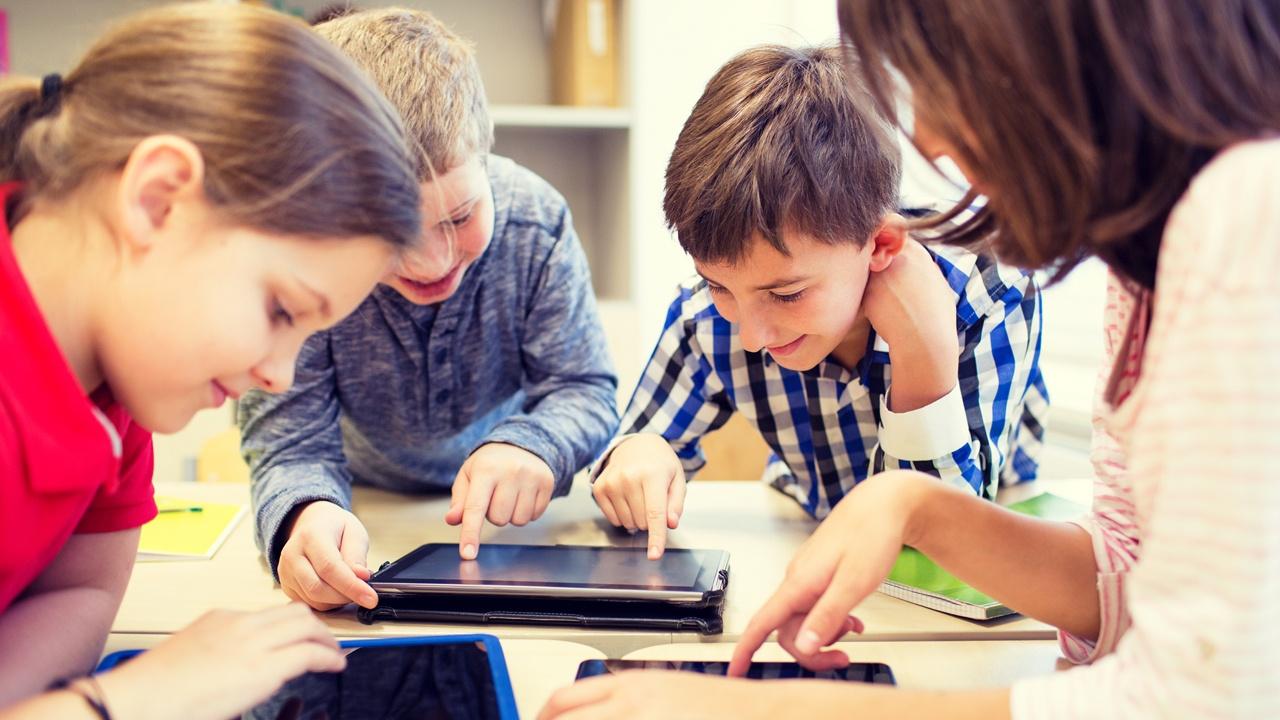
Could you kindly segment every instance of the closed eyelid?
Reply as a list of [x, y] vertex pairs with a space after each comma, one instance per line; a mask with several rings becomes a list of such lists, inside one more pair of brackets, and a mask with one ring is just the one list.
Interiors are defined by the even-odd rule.
[[455, 207], [441, 223], [455, 223], [469, 218], [474, 212], [479, 203], [480, 198], [474, 198]]
[[763, 292], [770, 298], [778, 300], [787, 301], [795, 300], [799, 298], [807, 292], [809, 288], [808, 286], [801, 286], [797, 287], [787, 287], [773, 288]]
[[[322, 322], [328, 323], [332, 318], [331, 305], [329, 297], [305, 282], [300, 278], [295, 278], [296, 283], [310, 298], [301, 302], [296, 297], [292, 298], [294, 302], [291, 306], [294, 310], [289, 311], [294, 318], [314, 314], [318, 316]], [[283, 305], [283, 298], [279, 300]]]
[[786, 303], [799, 301], [806, 293], [806, 288], [802, 288], [788, 292], [771, 291], [769, 294], [770, 298], [776, 301]]

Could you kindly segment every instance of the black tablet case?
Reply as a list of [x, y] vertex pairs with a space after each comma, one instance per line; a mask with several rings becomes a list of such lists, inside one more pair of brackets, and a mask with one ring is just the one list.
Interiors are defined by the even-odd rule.
[[556, 625], [697, 632], [707, 636], [723, 632], [722, 616], [728, 575], [728, 569], [721, 571], [721, 589], [709, 593], [698, 604], [590, 598], [543, 598], [479, 594], [389, 595], [379, 594], [379, 605], [372, 609], [358, 608], [357, 618], [367, 625], [384, 620], [422, 622]]

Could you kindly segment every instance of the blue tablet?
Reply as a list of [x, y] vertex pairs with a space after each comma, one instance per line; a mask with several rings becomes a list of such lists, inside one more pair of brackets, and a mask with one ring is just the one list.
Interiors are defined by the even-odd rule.
[[[241, 716], [245, 720], [280, 720], [286, 718], [345, 720], [398, 717], [459, 720], [517, 720], [516, 705], [500, 643], [496, 637], [480, 634], [425, 637], [411, 637], [342, 641], [341, 646], [348, 649], [347, 668], [341, 673], [317, 673], [303, 675], [285, 684], [274, 696]], [[131, 650], [116, 652], [104, 658], [97, 672], [107, 671], [143, 651]]]

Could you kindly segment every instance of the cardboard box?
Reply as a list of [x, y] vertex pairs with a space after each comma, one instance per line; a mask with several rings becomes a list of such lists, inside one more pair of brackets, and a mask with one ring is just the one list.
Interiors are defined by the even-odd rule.
[[551, 42], [552, 89], [554, 104], [578, 106], [615, 106], [619, 104], [618, 75], [619, 59], [617, 22], [618, 8], [617, 0], [557, 0]]

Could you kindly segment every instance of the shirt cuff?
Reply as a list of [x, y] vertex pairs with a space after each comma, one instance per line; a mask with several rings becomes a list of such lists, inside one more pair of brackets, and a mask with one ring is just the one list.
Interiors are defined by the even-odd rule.
[[897, 459], [909, 461], [925, 461], [947, 456], [970, 442], [970, 433], [962, 394], [958, 383], [953, 389], [941, 398], [919, 409], [902, 413], [894, 413], [888, 408], [889, 387], [881, 399], [881, 416], [880, 445], [887, 454]]
[[288, 539], [282, 532], [285, 522], [293, 511], [302, 505], [317, 501], [327, 501], [346, 509], [350, 509], [350, 491], [332, 479], [324, 464], [283, 465], [272, 469], [250, 485], [255, 516], [255, 542], [263, 554], [273, 575], [278, 582], [278, 565], [281, 552]]
[[1099, 637], [1094, 641], [1063, 631], [1058, 632], [1059, 645], [1064, 657], [1074, 664], [1090, 664], [1113, 651], [1129, 627], [1130, 621], [1125, 604], [1125, 570], [1113, 571], [1104, 570], [1103, 558], [1107, 557], [1108, 551], [1105, 545], [1105, 537], [1089, 517], [1070, 521], [1090, 533], [1096, 562], [1099, 568], [1097, 579], [1100, 618]]
[[609, 442], [609, 444], [590, 468], [587, 477], [589, 484], [594, 484], [605, 468], [612, 453], [621, 443], [639, 434], [640, 433], [630, 433], [617, 436]]

